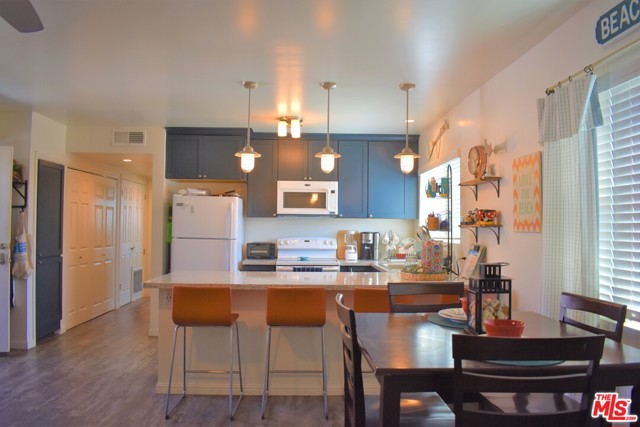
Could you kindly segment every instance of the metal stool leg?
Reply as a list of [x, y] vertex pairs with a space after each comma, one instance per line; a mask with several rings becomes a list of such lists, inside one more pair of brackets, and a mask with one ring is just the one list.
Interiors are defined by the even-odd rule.
[[[174, 363], [177, 336], [180, 326], [176, 326], [174, 330], [173, 338], [172, 353], [170, 365], [169, 370], [169, 377], [168, 384], [167, 393], [165, 401], [165, 419], [169, 419], [170, 415], [169, 406], [170, 393], [171, 389]], [[181, 396], [172, 409], [172, 412], [185, 395], [186, 391], [185, 374], [184, 350], [185, 348], [183, 343], [183, 391]], [[186, 342], [186, 328], [183, 328], [185, 339]]]
[[322, 375], [323, 385], [324, 407], [325, 419], [329, 420], [328, 419], [328, 411], [327, 388], [326, 368], [325, 355], [325, 330], [323, 325], [321, 328], [322, 353]]
[[231, 325], [229, 328], [229, 334], [230, 338], [229, 343], [229, 408], [230, 420], [233, 421], [235, 413], [244, 395], [243, 388], [241, 365], [238, 325], [236, 321], [235, 325], [236, 331], [236, 337], [238, 356], [238, 364], [239, 368], [238, 370], [240, 386], [240, 394], [236, 403], [233, 407], [233, 376], [234, 372], [233, 367], [233, 330]]
[[265, 366], [265, 375], [263, 383], [262, 401], [261, 410], [261, 418], [264, 419], [269, 390], [270, 359], [271, 328], [271, 326], [268, 326], [267, 329], [266, 347]]

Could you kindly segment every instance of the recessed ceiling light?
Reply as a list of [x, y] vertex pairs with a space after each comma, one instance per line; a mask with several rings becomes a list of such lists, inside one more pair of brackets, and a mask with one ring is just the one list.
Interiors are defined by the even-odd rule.
[[125, 158], [121, 160], [124, 161], [122, 162], [129, 163], [133, 161], [134, 160], [127, 158]]

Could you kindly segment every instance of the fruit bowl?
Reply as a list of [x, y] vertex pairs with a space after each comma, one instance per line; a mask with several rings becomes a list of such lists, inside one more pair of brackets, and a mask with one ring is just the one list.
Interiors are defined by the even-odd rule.
[[507, 319], [488, 319], [483, 321], [484, 328], [488, 336], [515, 337], [521, 337], [524, 329], [524, 323], [523, 321]]

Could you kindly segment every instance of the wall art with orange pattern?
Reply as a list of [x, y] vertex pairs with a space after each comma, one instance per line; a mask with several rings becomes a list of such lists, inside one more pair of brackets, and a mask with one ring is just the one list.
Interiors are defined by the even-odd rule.
[[542, 212], [541, 159], [541, 153], [540, 151], [514, 159], [513, 164], [513, 216], [514, 220], [513, 225], [514, 231], [519, 232], [542, 232]]

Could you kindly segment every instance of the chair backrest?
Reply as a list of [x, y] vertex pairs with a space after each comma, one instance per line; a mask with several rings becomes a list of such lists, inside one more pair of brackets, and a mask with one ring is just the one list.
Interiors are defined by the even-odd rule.
[[336, 296], [336, 303], [339, 320], [343, 346], [344, 389], [345, 409], [345, 427], [364, 427], [365, 421], [365, 409], [364, 392], [361, 361], [362, 356], [358, 341], [355, 323], [355, 315], [354, 311], [345, 306], [343, 302], [343, 295], [339, 292]]
[[[560, 321], [597, 334], [603, 334], [609, 338], [619, 342], [622, 340], [624, 322], [626, 317], [627, 306], [589, 297], [563, 292], [560, 299]], [[577, 320], [568, 316], [567, 308], [568, 309], [591, 313], [606, 317], [614, 322], [614, 329], [612, 330], [597, 327]]]
[[[605, 336], [601, 335], [552, 338], [520, 338], [492, 337], [458, 334], [452, 336], [452, 351], [454, 362], [454, 411], [456, 415], [456, 426], [516, 426], [520, 427], [550, 425], [585, 425], [589, 415], [590, 405], [594, 390], [592, 379], [598, 369], [603, 350]], [[582, 399], [579, 408], [560, 409], [552, 413], [506, 413], [480, 407], [472, 409], [462, 404], [466, 393], [475, 394], [483, 392], [492, 393], [582, 393]], [[491, 371], [473, 372], [474, 364], [462, 361], [492, 361], [503, 364], [507, 361], [517, 361], [522, 364], [528, 361], [538, 364], [542, 361], [576, 361], [589, 362], [581, 370], [568, 372], [543, 366], [531, 367], [526, 369], [495, 365]]]
[[323, 326], [326, 321], [326, 290], [323, 288], [305, 287], [298, 286], [294, 287], [267, 287], [266, 292], [267, 305], [266, 310], [266, 323], [271, 326]]
[[174, 286], [172, 289], [172, 319], [175, 324], [181, 326], [228, 326], [232, 325], [234, 321], [231, 309], [231, 291], [229, 287], [191, 286]]
[[[410, 313], [433, 312], [448, 308], [455, 308], [462, 307], [459, 300], [464, 294], [464, 284], [462, 281], [454, 282], [442, 282], [430, 281], [428, 282], [391, 282], [387, 285], [389, 294], [390, 308], [393, 313]], [[456, 301], [444, 303], [440, 302], [435, 303], [420, 303], [419, 295], [457, 296]], [[409, 295], [416, 297], [414, 303], [406, 303], [399, 298]]]
[[354, 289], [353, 311], [363, 313], [361, 312], [376, 313], [389, 313], [390, 311], [389, 295], [387, 289], [378, 287], [374, 288], [364, 288], [358, 287]]

